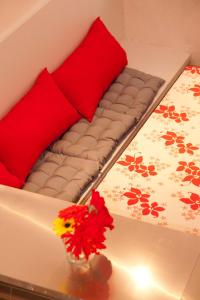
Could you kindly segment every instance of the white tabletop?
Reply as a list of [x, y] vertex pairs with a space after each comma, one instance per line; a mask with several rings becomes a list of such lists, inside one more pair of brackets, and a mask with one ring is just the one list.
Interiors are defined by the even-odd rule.
[[[107, 249], [102, 253], [112, 264], [112, 273], [108, 281], [102, 280], [109, 264], [105, 267], [101, 274], [91, 281], [80, 282], [70, 275], [64, 248], [60, 239], [56, 237], [52, 231], [52, 221], [56, 216], [58, 211], [70, 204], [63, 201], [31, 193], [0, 186], [0, 216], [1, 220], [0, 233], [1, 242], [0, 261], [0, 281], [20, 287], [59, 299], [71, 299], [70, 296], [82, 299], [120, 300], [124, 299], [135, 300], [166, 300], [181, 299], [193, 269], [197, 264], [200, 246], [200, 239], [187, 234], [128, 219], [114, 214], [115, 229], [107, 234]], [[193, 279], [191, 287], [200, 293], [198, 285]], [[104, 295], [107, 290], [107, 296]]]

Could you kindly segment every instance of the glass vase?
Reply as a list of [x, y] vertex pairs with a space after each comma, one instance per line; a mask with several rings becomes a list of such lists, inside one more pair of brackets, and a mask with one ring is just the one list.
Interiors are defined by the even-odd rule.
[[81, 253], [79, 256], [79, 258], [75, 257], [70, 251], [68, 254], [67, 252], [67, 259], [71, 269], [71, 272], [78, 275], [84, 275], [89, 273], [90, 271], [90, 267], [91, 267], [90, 263], [94, 256], [95, 255], [90, 255], [88, 259], [87, 260], [84, 253]]

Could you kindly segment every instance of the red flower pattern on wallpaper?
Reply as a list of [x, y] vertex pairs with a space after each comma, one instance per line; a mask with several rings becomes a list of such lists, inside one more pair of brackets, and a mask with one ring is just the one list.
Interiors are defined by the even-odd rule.
[[149, 165], [147, 166], [143, 164], [143, 158], [142, 156], [134, 157], [136, 156], [125, 155], [125, 160], [119, 161], [117, 163], [123, 166], [128, 166], [128, 168], [130, 172], [135, 171], [136, 173], [140, 173], [143, 177], [153, 176], [157, 175], [157, 172], [155, 170], [155, 166], [153, 165]]
[[159, 105], [157, 109], [154, 110], [155, 113], [160, 114], [165, 118], [168, 118], [173, 120], [178, 123], [182, 122], [183, 121], [187, 121], [189, 120], [186, 113], [178, 113], [175, 111], [175, 107], [174, 105], [170, 106], [164, 105]]
[[158, 217], [159, 216], [159, 212], [163, 211], [166, 209], [160, 206], [159, 207], [157, 202], [153, 202], [152, 204], [146, 203], [141, 204], [142, 209], [143, 207], [142, 214], [144, 215], [148, 215], [150, 214], [154, 216], [154, 217]]
[[129, 199], [127, 203], [129, 206], [137, 204], [140, 204], [140, 206], [142, 210], [142, 215], [148, 215], [150, 214], [157, 218], [158, 216], [159, 218], [159, 212], [161, 212], [165, 210], [166, 209], [160, 206], [159, 206], [157, 202], [149, 203], [149, 199], [150, 195], [148, 194], [142, 194], [141, 190], [136, 188], [131, 188], [131, 190], [130, 191], [123, 194], [125, 196]]
[[186, 175], [182, 180], [184, 182], [189, 182], [196, 186], [200, 186], [200, 168], [196, 166], [195, 162], [191, 162], [187, 163], [184, 161], [179, 161], [179, 167], [177, 167], [176, 171], [183, 171], [187, 174]]
[[199, 84], [195, 84], [194, 87], [189, 89], [190, 90], [194, 92], [193, 96], [200, 96], [200, 85]]
[[141, 202], [146, 202], [150, 201], [147, 199], [151, 196], [148, 194], [142, 194], [142, 193], [139, 189], [135, 188], [131, 188], [131, 192], [128, 192], [124, 193], [124, 197], [125, 196], [129, 198], [128, 203], [128, 205], [132, 205], [136, 204], [140, 201]]
[[200, 67], [198, 66], [187, 66], [186, 65], [185, 70], [189, 71], [193, 74], [198, 73], [196, 74], [200, 74]]
[[182, 198], [179, 200], [186, 204], [190, 205], [190, 207], [192, 210], [196, 210], [200, 209], [200, 197], [199, 195], [195, 193], [191, 193], [190, 197], [188, 198]]
[[196, 146], [195, 146], [191, 143], [186, 143], [185, 145], [184, 141], [185, 137], [181, 136], [178, 136], [176, 133], [168, 131], [167, 132], [166, 134], [161, 136], [161, 138], [165, 139], [165, 145], [167, 146], [175, 144], [175, 145], [177, 148], [179, 153], [187, 153], [191, 155], [195, 154], [194, 153], [194, 150], [198, 150], [200, 148]]

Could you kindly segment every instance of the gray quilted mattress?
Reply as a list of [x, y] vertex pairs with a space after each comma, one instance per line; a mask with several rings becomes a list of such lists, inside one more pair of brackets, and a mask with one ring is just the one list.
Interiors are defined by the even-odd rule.
[[77, 202], [81, 194], [88, 185], [98, 174], [113, 151], [123, 138], [138, 122], [148, 108], [157, 92], [164, 81], [161, 79], [130, 68], [126, 68], [113, 83], [104, 95], [97, 109], [92, 124], [83, 118], [69, 129], [59, 140], [55, 141], [41, 157], [34, 167], [24, 186], [25, 190], [42, 194], [65, 200]]

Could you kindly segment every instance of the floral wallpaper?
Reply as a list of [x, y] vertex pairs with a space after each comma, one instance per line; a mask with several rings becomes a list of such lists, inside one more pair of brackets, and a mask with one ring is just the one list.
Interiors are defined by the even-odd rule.
[[200, 67], [192, 66], [187, 66], [181, 75], [139, 132], [121, 156], [98, 187], [98, 190], [105, 199], [107, 207], [113, 212], [124, 216], [151, 223], [176, 229], [196, 235], [200, 235]]

